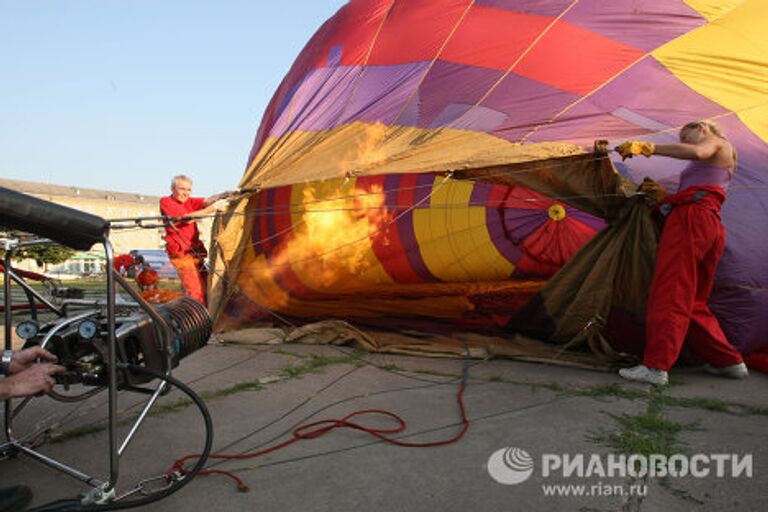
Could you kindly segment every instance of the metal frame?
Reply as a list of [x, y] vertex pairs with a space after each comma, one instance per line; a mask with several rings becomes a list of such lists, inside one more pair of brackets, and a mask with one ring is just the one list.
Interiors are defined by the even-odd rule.
[[[4, 428], [5, 442], [0, 443], [0, 452], [26, 455], [89, 485], [94, 489], [83, 498], [83, 503], [104, 503], [114, 499], [116, 486], [119, 476], [119, 463], [122, 455], [132, 440], [151, 408], [166, 389], [166, 381], [161, 381], [154, 390], [126, 437], [119, 443], [117, 409], [118, 396], [116, 331], [116, 283], [120, 285], [131, 297], [152, 319], [160, 341], [162, 351], [166, 358], [166, 375], [171, 375], [171, 356], [170, 345], [172, 337], [169, 325], [113, 268], [114, 252], [107, 235], [101, 240], [105, 249], [107, 266], [106, 301], [95, 301], [91, 303], [84, 301], [64, 301], [61, 306], [56, 305], [27, 284], [25, 280], [13, 272], [11, 265], [12, 256], [16, 249], [28, 246], [51, 243], [48, 239], [40, 239], [26, 242], [6, 241], [4, 262], [5, 348], [12, 349], [12, 307], [11, 281], [15, 282], [62, 318], [66, 316], [67, 303], [78, 305], [106, 306], [108, 346], [107, 352], [109, 457], [109, 478], [105, 481], [94, 477], [56, 460], [26, 446], [13, 434], [13, 420], [31, 399], [27, 397], [15, 410], [11, 399], [5, 400], [5, 423]], [[76, 316], [64, 322], [62, 326], [98, 313], [99, 308]]]

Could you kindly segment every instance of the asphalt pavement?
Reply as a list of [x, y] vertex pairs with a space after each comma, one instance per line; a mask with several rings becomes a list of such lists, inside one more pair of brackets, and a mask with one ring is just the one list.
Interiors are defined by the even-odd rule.
[[[356, 428], [336, 428], [319, 437], [298, 440], [276, 451], [254, 458], [209, 462], [209, 468], [231, 470], [249, 489], [241, 493], [231, 479], [221, 475], [199, 476], [177, 493], [144, 510], [247, 511], [254, 510], [311, 511], [465, 511], [556, 510], [579, 511], [678, 511], [764, 510], [768, 499], [768, 376], [756, 373], [744, 381], [725, 380], [693, 370], [672, 372], [672, 384], [663, 390], [621, 381], [616, 374], [506, 360], [436, 359], [362, 353], [349, 348], [277, 344], [234, 345], [213, 343], [183, 360], [175, 375], [204, 397], [215, 424], [214, 452], [241, 454], [258, 451], [290, 439], [298, 426], [322, 420], [338, 420], [358, 410], [386, 410], [396, 414], [406, 423], [400, 432], [385, 435], [404, 443], [427, 443], [457, 438], [463, 427], [457, 393], [465, 381], [463, 398], [469, 425], [465, 435], [452, 444], [434, 447], [399, 447]], [[46, 397], [33, 399], [14, 421], [14, 434], [39, 446], [39, 451], [100, 478], [107, 474], [106, 396], [102, 394], [74, 404], [63, 404]], [[137, 482], [147, 479], [146, 490], [158, 488], [162, 476], [178, 457], [199, 452], [204, 439], [201, 416], [176, 390], [161, 399], [122, 458], [118, 494], [136, 489]], [[0, 461], [0, 482], [30, 484], [38, 504], [84, 492], [88, 487], [23, 455]], [[635, 454], [631, 468], [654, 455], [676, 474], [644, 476], [620, 462]], [[400, 426], [392, 417], [369, 413], [352, 419], [361, 426], [394, 431]], [[145, 398], [134, 393], [120, 392], [120, 409], [123, 420], [134, 418]], [[260, 341], [273, 341], [275, 332], [264, 329]], [[130, 426], [122, 421], [121, 436]]]

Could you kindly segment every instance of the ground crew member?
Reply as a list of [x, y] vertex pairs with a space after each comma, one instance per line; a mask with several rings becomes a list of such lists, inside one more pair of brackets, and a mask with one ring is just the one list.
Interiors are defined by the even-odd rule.
[[715, 123], [702, 121], [689, 123], [680, 130], [680, 143], [659, 145], [648, 142], [626, 142], [615, 149], [624, 157], [660, 155], [692, 161], [681, 173], [678, 193], [669, 196], [661, 203], [660, 210], [666, 217], [659, 244], [646, 315], [646, 346], [642, 365], [619, 370], [619, 374], [626, 379], [660, 385], [668, 384], [668, 372], [677, 359], [687, 338], [691, 350], [709, 363], [709, 372], [732, 378], [745, 378], [748, 372], [741, 356], [727, 340], [707, 302], [713, 286], [716, 267], [725, 247], [725, 230], [721, 223], [719, 213], [736, 167], [736, 152]]
[[179, 276], [186, 295], [205, 304], [208, 273], [205, 262], [207, 251], [199, 236], [199, 231], [196, 223], [200, 218], [226, 209], [228, 204], [227, 199], [233, 193], [227, 192], [205, 198], [191, 197], [192, 187], [192, 180], [183, 174], [173, 177], [171, 184], [171, 195], [164, 197], [160, 200], [161, 215], [178, 218], [184, 217], [191, 220], [183, 222], [166, 223], [166, 251]]

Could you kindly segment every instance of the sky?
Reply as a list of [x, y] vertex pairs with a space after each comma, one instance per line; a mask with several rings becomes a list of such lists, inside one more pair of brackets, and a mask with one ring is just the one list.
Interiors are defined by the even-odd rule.
[[279, 2], [249, 0], [0, 0], [0, 178], [157, 195], [168, 194], [171, 177], [183, 173], [194, 178], [194, 195], [205, 196], [235, 187], [243, 174], [247, 157], [267, 103], [304, 45], [323, 22], [345, 4], [347, 0], [291, 0]]

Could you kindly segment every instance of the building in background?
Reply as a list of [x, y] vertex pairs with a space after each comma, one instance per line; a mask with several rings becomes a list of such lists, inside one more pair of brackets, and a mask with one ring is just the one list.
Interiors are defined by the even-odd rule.
[[[40, 183], [17, 180], [0, 179], [0, 186], [108, 219], [144, 217], [159, 216], [159, 201], [161, 196], [147, 195]], [[116, 255], [128, 253], [137, 250], [164, 250], [163, 229], [132, 229], [111, 232], [110, 238]], [[79, 252], [67, 262], [45, 269], [56, 277], [75, 277], [92, 275], [104, 272], [104, 262], [103, 247], [95, 246], [91, 251], [85, 253]], [[212, 219], [204, 219], [199, 225], [202, 241], [209, 245]], [[37, 271], [41, 270], [34, 261], [24, 261], [18, 267]]]

